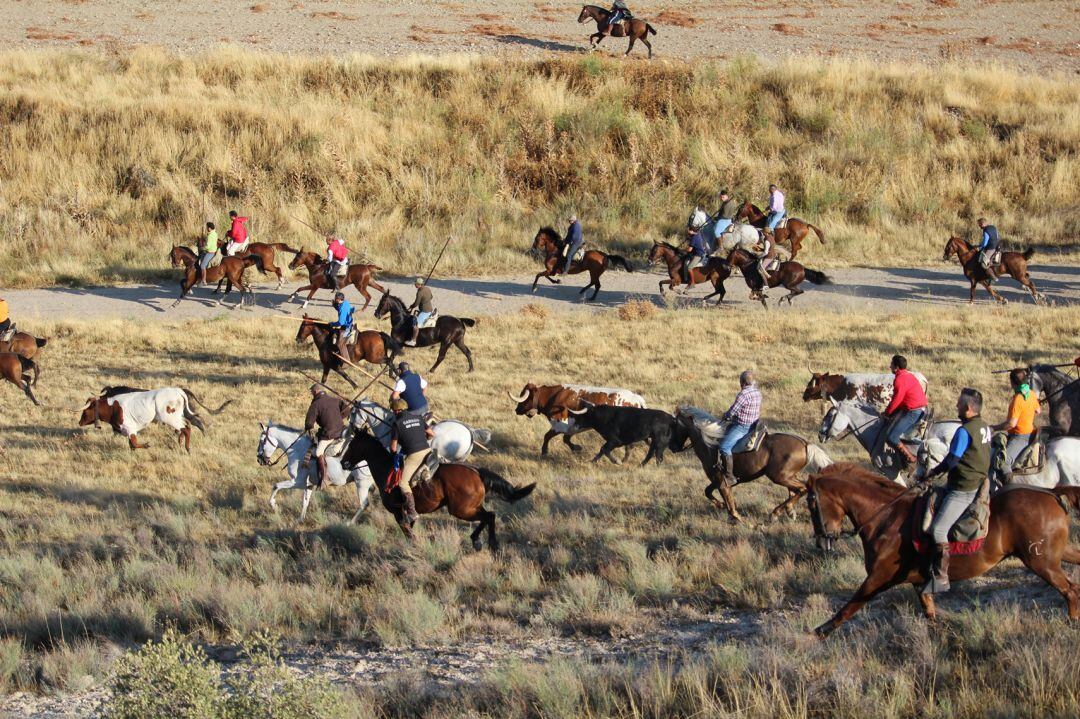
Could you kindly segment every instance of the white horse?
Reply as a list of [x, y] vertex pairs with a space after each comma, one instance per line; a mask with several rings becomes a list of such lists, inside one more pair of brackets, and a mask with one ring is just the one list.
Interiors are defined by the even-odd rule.
[[[856, 438], [873, 459], [873, 453], [883, 446], [881, 435], [887, 423], [874, 406], [856, 401], [838, 401], [830, 399], [832, 406], [824, 417], [819, 432], [819, 442], [824, 443], [832, 439], [841, 439], [849, 434], [854, 434]], [[953, 420], [932, 423], [923, 438], [909, 440], [919, 458], [919, 463], [912, 477], [919, 477], [943, 459], [960, 422]], [[895, 452], [887, 451], [882, 458], [882, 472], [889, 478], [902, 484], [906, 483], [901, 475], [903, 468]]]
[[717, 239], [717, 249], [714, 254], [721, 254], [725, 258], [735, 249], [741, 249], [747, 252], [756, 252], [761, 241], [759, 231], [751, 225], [743, 223], [732, 223]]
[[1039, 473], [1023, 476], [1014, 476], [1007, 486], [1020, 485], [1048, 488], [1059, 486], [1080, 486], [1080, 437], [1059, 437], [1048, 442], [1044, 467]]

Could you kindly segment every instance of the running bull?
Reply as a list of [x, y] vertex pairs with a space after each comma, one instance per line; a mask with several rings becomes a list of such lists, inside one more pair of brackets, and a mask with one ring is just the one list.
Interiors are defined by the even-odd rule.
[[538, 414], [545, 416], [550, 422], [551, 428], [545, 435], [541, 450], [542, 455], [547, 455], [549, 442], [557, 435], [562, 435], [564, 443], [573, 451], [580, 451], [581, 447], [572, 443], [571, 436], [593, 427], [579, 426], [578, 417], [571, 414], [571, 410], [583, 410], [583, 401], [596, 405], [646, 408], [645, 399], [639, 395], [624, 389], [593, 387], [577, 385], [554, 385], [538, 386], [529, 382], [518, 396], [508, 395], [517, 403], [516, 414], [531, 418]]
[[106, 387], [100, 396], [88, 398], [81, 414], [79, 426], [93, 425], [97, 427], [102, 422], [108, 424], [115, 432], [127, 437], [131, 449], [147, 448], [149, 444], [140, 444], [136, 434], [155, 422], [163, 423], [177, 432], [178, 442], [190, 453], [190, 429], [193, 425], [201, 431], [205, 431], [204, 421], [191, 407], [194, 402], [214, 415], [220, 414], [232, 400], [227, 401], [215, 410], [204, 405], [190, 390], [179, 388], [166, 388], [149, 391], [127, 387]]
[[595, 405], [584, 399], [582, 409], [569, 411], [580, 430], [593, 429], [606, 441], [592, 461], [597, 462], [604, 455], [615, 464], [621, 463], [611, 455], [611, 450], [645, 441], [649, 442], [649, 449], [641, 465], [645, 466], [654, 456], [658, 464], [662, 463], [665, 450], [680, 451], [685, 448], [689, 437], [686, 428], [671, 415], [660, 410], [626, 406]]

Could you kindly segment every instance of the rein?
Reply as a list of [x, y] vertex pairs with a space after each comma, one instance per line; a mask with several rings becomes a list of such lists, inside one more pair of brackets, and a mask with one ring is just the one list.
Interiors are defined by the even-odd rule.
[[870, 524], [899, 501], [914, 492], [913, 496], [917, 497], [931, 490], [931, 485], [927, 482], [921, 482], [911, 487], [906, 489], [892, 500], [881, 507], [859, 526], [855, 526], [852, 530], [844, 530], [834, 533], [828, 533], [824, 531], [824, 524], [821, 518], [816, 492], [812, 491], [809, 494], [809, 501], [813, 515], [814, 522], [820, 530], [820, 535], [815, 528], [815, 536], [826, 539], [833, 540], [845, 537], [851, 537], [859, 535], [862, 528]]

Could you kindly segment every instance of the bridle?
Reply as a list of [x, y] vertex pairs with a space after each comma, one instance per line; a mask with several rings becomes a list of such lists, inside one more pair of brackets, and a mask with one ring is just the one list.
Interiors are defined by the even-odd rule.
[[849, 530], [839, 530], [835, 532], [827, 532], [820, 512], [820, 505], [815, 490], [808, 491], [807, 500], [815, 535], [819, 548], [827, 552], [832, 550], [834, 542], [841, 538], [856, 536], [860, 534], [862, 528], [870, 524], [886, 511], [902, 499], [910, 495], [914, 492], [914, 496], [919, 496], [931, 490], [932, 486], [927, 482], [921, 482], [906, 489], [877, 510], [865, 521], [860, 525], [856, 525], [852, 519], [853, 529]]
[[[287, 448], [282, 449], [275, 439], [270, 438], [269, 433], [273, 423], [268, 423], [260, 435], [259, 446], [257, 453], [257, 460], [261, 466], [272, 467], [276, 465], [284, 458], [288, 456], [289, 450], [306, 435], [302, 432]], [[273, 442], [274, 450], [269, 458], [265, 455], [264, 448], [267, 442]], [[274, 453], [281, 450], [281, 454], [274, 458]]]
[[842, 433], [834, 437], [830, 437], [829, 434], [839, 412], [838, 408], [834, 406], [829, 409], [823, 421], [822, 431], [819, 432], [819, 440], [823, 443], [829, 439], [841, 440], [853, 433], [857, 433], [865, 428], [870, 426], [881, 419], [881, 417], [873, 417], [865, 423], [856, 426], [851, 422], [851, 418], [848, 417], [849, 425]]

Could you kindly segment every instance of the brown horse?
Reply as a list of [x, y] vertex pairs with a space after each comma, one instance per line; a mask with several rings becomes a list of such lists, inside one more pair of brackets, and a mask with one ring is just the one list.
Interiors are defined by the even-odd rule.
[[[240, 300], [234, 308], [244, 304], [244, 294], [250, 294], [251, 303], [254, 304], [254, 290], [244, 282], [244, 271], [251, 266], [260, 267], [262, 260], [257, 256], [245, 254], [223, 258], [219, 264], [206, 268], [205, 284], [225, 280], [226, 284], [225, 293], [216, 301], [219, 306], [235, 285], [241, 292]], [[197, 263], [197, 256], [191, 249], [181, 246], [174, 246], [168, 256], [172, 267], [184, 267], [184, 277], [181, 282], [181, 294], [171, 307], [177, 306], [199, 281], [199, 269]]]
[[262, 264], [257, 266], [261, 274], [274, 273], [279, 281], [274, 290], [279, 290], [284, 282], [281, 269], [275, 265], [276, 251], [295, 253], [300, 252], [284, 243], [272, 243], [250, 242], [245, 251], [236, 256], [249, 255], [254, 255], [260, 258]]
[[[715, 290], [701, 299], [703, 303], [712, 297], [718, 295], [717, 306], [722, 303], [726, 293], [723, 282], [731, 275], [731, 269], [721, 258], [709, 257], [705, 265], [690, 270], [688, 290], [692, 290], [695, 284], [710, 282]], [[664, 295], [664, 285], [668, 285], [673, 291], [681, 285], [683, 274], [683, 253], [677, 248], [667, 243], [655, 242], [648, 256], [648, 263], [653, 266], [662, 261], [666, 266], [669, 278], [658, 283], [660, 294]]]
[[289, 302], [301, 292], [308, 291], [308, 295], [301, 308], [305, 308], [318, 289], [327, 289], [334, 292], [352, 284], [365, 299], [361, 312], [369, 306], [372, 298], [367, 289], [370, 286], [381, 292], [385, 292], [384, 288], [375, 281], [375, 273], [383, 268], [370, 264], [358, 264], [350, 265], [344, 277], [335, 277], [333, 283], [328, 283], [326, 275], [327, 263], [325, 259], [314, 252], [300, 250], [288, 265], [289, 269], [307, 268], [310, 284], [296, 289], [285, 301]]
[[[805, 279], [816, 285], [832, 284], [832, 280], [822, 272], [806, 268], [798, 262], [788, 261], [781, 263], [777, 269], [769, 273], [768, 288], [784, 286], [790, 293], [780, 298], [778, 305], [787, 300], [790, 305], [793, 298], [806, 292], [798, 287]], [[738, 266], [743, 274], [745, 282], [751, 290], [751, 299], [758, 299], [767, 310], [766, 297], [764, 290], [764, 283], [757, 266], [759, 260], [743, 250], [735, 248], [726, 260], [729, 267]]]
[[[979, 250], [960, 238], [951, 236], [945, 246], [943, 261], [947, 261], [955, 255], [958, 259], [970, 284], [970, 295], [969, 304], [974, 303], [977, 284], [982, 284], [993, 298], [1003, 304], [1008, 301], [998, 294], [991, 285], [992, 279], [978, 259]], [[998, 276], [1008, 275], [1028, 289], [1037, 305], [1045, 300], [1031, 280], [1028, 268], [1028, 262], [1034, 253], [1034, 248], [1029, 248], [1023, 252], [1001, 252], [1001, 260], [993, 269]]]
[[[807, 237], [809, 228], [813, 230], [822, 244], [826, 243], [823, 231], [819, 228], [798, 218], [787, 218], [785, 226], [771, 231], [776, 243], [788, 246], [790, 250], [790, 259], [794, 259], [801, 248], [803, 240]], [[754, 227], [764, 230], [767, 224], [767, 214], [747, 200], [740, 208], [735, 217], [735, 221], [745, 220]]]
[[[413, 486], [417, 514], [429, 514], [445, 506], [451, 515], [464, 521], [480, 523], [470, 536], [474, 549], [480, 550], [482, 546], [480, 536], [484, 529], [488, 529], [488, 547], [494, 553], [499, 549], [495, 533], [495, 514], [485, 508], [483, 504], [488, 491], [510, 504], [531, 495], [536, 483], [517, 488], [491, 470], [453, 463], [446, 463], [439, 466], [430, 480]], [[384, 506], [394, 517], [405, 536], [411, 541], [414, 537], [412, 524], [407, 520], [401, 491], [396, 488], [387, 491], [386, 484], [393, 468], [393, 458], [380, 442], [365, 430], [357, 432], [341, 460], [343, 466], [350, 469], [365, 460], [377, 485]]]
[[[863, 545], [867, 577], [851, 599], [829, 620], [814, 630], [822, 639], [880, 593], [898, 584], [909, 583], [918, 591], [929, 579], [929, 562], [915, 550], [912, 540], [911, 517], [917, 496], [901, 486], [853, 463], [838, 463], [809, 478], [807, 499], [818, 547], [831, 552], [846, 516], [852, 523]], [[1069, 545], [1069, 518], [1061, 503], [1062, 499], [1080, 512], [1080, 487], [1063, 487], [1047, 490], [1020, 487], [997, 493], [992, 499], [988, 533], [980, 551], [950, 558], [948, 572], [950, 580], [963, 580], [978, 577], [1008, 557], [1016, 557], [1066, 598], [1070, 619], [1080, 619], [1080, 587], [1072, 583], [1061, 566], [1062, 561], [1074, 564], [1080, 563], [1080, 548]], [[933, 620], [937, 613], [932, 595], [919, 593], [926, 618]]]
[[[0, 379], [4, 379], [20, 388], [35, 405], [40, 405], [31, 388], [37, 383], [38, 367], [34, 361], [19, 354], [4, 351], [0, 356]], [[31, 381], [31, 373], [33, 373], [33, 381]]]
[[[537, 232], [531, 250], [543, 253], [545, 270], [535, 276], [531, 291], [536, 292], [538, 280], [543, 277], [553, 284], [559, 284], [560, 280], [556, 275], [561, 273], [565, 241], [552, 227], [543, 227]], [[595, 300], [601, 288], [599, 277], [611, 266], [617, 267], [621, 265], [625, 271], [633, 273], [632, 267], [626, 259], [618, 255], [609, 254], [596, 250], [586, 250], [580, 261], [575, 261], [570, 264], [568, 274], [576, 274], [588, 271], [591, 282], [580, 290], [578, 294], [583, 294], [591, 287], [596, 288], [588, 301]]]
[[590, 47], [595, 49], [604, 37], [629, 37], [629, 44], [625, 55], [628, 55], [634, 46], [636, 40], [641, 40], [648, 49], [648, 58], [652, 58], [652, 48], [648, 38], [649, 34], [656, 35], [656, 31], [648, 22], [636, 18], [623, 21], [613, 26], [608, 23], [612, 13], [607, 9], [593, 5], [584, 5], [578, 17], [579, 24], [583, 23], [590, 19], [596, 22], [598, 31], [590, 36]]
[[[794, 504], [805, 491], [805, 484], [799, 476], [801, 471], [817, 472], [831, 463], [824, 451], [795, 435], [780, 433], [769, 433], [757, 451], [734, 453], [732, 470], [739, 485], [764, 476], [788, 491], [788, 498], [771, 511], [769, 520], [774, 520], [785, 512], [794, 519], [795, 513]], [[709, 482], [704, 495], [718, 509], [726, 509], [731, 519], [737, 522], [743, 519], [737, 510], [731, 487], [726, 484], [718, 465], [718, 449], [706, 443], [694, 421], [694, 415], [699, 413], [710, 422], [716, 419], [694, 408], [685, 407], [676, 410], [676, 420], [686, 428], [692, 445]], [[721, 494], [722, 502], [713, 495], [718, 490]]]
[[26, 332], [16, 332], [9, 342], [0, 342], [0, 353], [11, 352], [18, 354], [28, 359], [34, 360], [40, 355], [41, 351], [46, 345], [48, 341], [46, 338], [38, 338]]
[[[385, 333], [372, 330], [357, 331], [355, 342], [346, 346], [348, 358], [353, 363], [364, 361], [369, 363], [385, 365], [393, 376], [393, 359], [403, 351], [402, 345]], [[326, 383], [329, 372], [333, 370], [349, 382], [354, 387], [358, 386], [344, 372], [343, 361], [337, 356], [338, 346], [334, 339], [334, 333], [325, 327], [324, 323], [309, 317], [305, 314], [295, 339], [299, 343], [312, 336], [323, 367], [322, 383]]]

